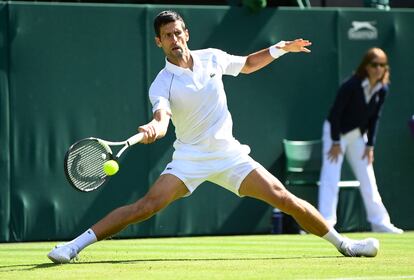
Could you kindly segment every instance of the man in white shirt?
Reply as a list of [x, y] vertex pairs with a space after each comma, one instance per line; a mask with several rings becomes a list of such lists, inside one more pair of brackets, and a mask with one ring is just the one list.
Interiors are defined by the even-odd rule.
[[146, 220], [177, 199], [190, 195], [203, 181], [211, 181], [233, 192], [237, 195], [253, 197], [264, 201], [288, 214], [293, 216], [303, 229], [329, 241], [345, 256], [376, 256], [379, 246], [378, 240], [371, 238], [363, 240], [350, 240], [340, 235], [328, 225], [319, 213], [312, 205], [288, 192], [279, 180], [249, 156], [250, 148], [239, 143], [232, 135], [232, 119], [227, 107], [226, 95], [222, 81], [223, 74], [236, 76], [240, 73], [248, 74], [257, 71], [287, 52], [311, 52], [306, 48], [312, 44], [307, 40], [299, 39], [287, 42], [282, 42], [244, 57], [230, 55], [218, 49], [209, 49], [190, 51], [187, 45], [189, 33], [181, 16], [174, 11], [163, 11], [155, 18], [154, 23], [156, 45], [162, 49], [166, 57], [166, 66], [159, 73], [150, 87], [149, 94], [153, 109], [153, 120], [137, 129], [145, 135], [141, 143], [148, 144], [165, 136], [170, 119], [174, 123], [176, 135], [173, 158], [145, 196], [134, 203], [116, 209], [75, 239], [63, 245], [55, 247], [47, 256], [55, 263], [66, 263], [75, 258], [82, 249], [95, 242], [112, 236], [129, 225]]

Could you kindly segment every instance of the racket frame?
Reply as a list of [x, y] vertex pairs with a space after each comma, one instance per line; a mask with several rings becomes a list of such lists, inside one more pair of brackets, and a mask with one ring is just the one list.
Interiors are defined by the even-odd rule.
[[[71, 145], [65, 155], [64, 162], [64, 169], [66, 177], [70, 184], [76, 189], [83, 192], [90, 192], [95, 190], [99, 188], [107, 182], [110, 176], [105, 176], [103, 183], [96, 187], [91, 189], [82, 189], [76, 186], [76, 184], [72, 180], [68, 168], [68, 163], [69, 155], [73, 148], [83, 141], [87, 140], [92, 141], [96, 141], [103, 146], [106, 151], [108, 156], [107, 160], [113, 160], [118, 161], [119, 158], [127, 148], [136, 144], [140, 142], [144, 138], [144, 133], [137, 133], [126, 140], [117, 142], [109, 141], [94, 137], [85, 138], [78, 141]], [[115, 156], [110, 146], [123, 146]]]
[[[95, 139], [105, 147], [112, 156], [112, 159], [117, 160], [127, 148], [134, 145], [138, 143], [143, 139], [144, 135], [143, 133], [139, 133], [132, 136], [131, 137], [124, 141], [116, 142], [108, 141], [97, 138], [90, 137], [92, 138], [89, 139]], [[111, 146], [122, 146], [120, 145], [124, 145], [118, 152], [115, 157], [114, 155], [113, 157], [113, 153], [110, 147]]]

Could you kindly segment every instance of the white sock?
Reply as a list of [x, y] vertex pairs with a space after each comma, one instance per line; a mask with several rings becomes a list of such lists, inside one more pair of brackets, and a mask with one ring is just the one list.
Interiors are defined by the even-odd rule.
[[86, 247], [96, 242], [97, 240], [97, 238], [94, 232], [90, 229], [89, 229], [76, 238], [69, 242], [67, 243], [75, 245], [78, 249], [78, 253]]
[[328, 232], [328, 233], [321, 237], [323, 238], [332, 244], [338, 249], [339, 249], [344, 239], [344, 237], [339, 234], [334, 228], [331, 228]]

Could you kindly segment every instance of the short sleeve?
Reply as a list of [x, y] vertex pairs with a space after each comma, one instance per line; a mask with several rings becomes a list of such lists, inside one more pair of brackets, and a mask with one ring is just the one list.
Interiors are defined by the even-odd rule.
[[217, 49], [213, 49], [216, 53], [218, 60], [219, 65], [220, 65], [223, 70], [223, 75], [228, 75], [237, 76], [245, 65], [247, 57], [243, 56], [241, 56], [231, 55], [223, 51]]
[[152, 105], [152, 111], [153, 113], [157, 111], [158, 110], [162, 109], [166, 111], [171, 114], [171, 110], [169, 98], [170, 93], [169, 91], [168, 80], [172, 81], [172, 77], [167, 77], [170, 75], [166, 75], [166, 73], [162, 71], [156, 78], [151, 85], [149, 91], [149, 98]]

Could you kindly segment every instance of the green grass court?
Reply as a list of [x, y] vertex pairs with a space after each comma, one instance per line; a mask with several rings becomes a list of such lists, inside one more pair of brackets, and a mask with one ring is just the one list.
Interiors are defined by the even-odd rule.
[[193, 280], [204, 279], [368, 279], [414, 279], [414, 232], [408, 232], [401, 235], [362, 233], [345, 234], [352, 238], [364, 238], [370, 236], [378, 238], [381, 243], [379, 255], [374, 258], [345, 258], [332, 246], [323, 240], [311, 235], [272, 235], [166, 238], [153, 238], [122, 240], [108, 240], [94, 244], [81, 253], [77, 262], [65, 265], [54, 265], [45, 256], [57, 242], [9, 243], [0, 244], [0, 279], [146, 279], [189, 279]]

